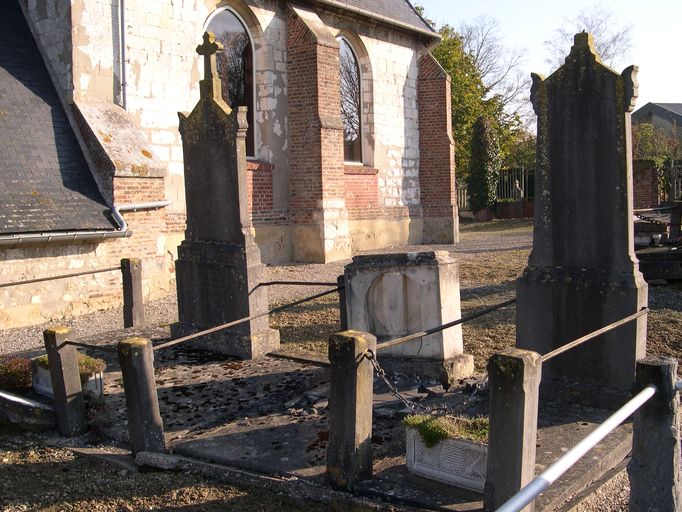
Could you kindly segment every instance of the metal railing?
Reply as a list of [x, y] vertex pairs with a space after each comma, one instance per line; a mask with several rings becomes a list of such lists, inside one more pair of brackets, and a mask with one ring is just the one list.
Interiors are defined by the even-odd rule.
[[37, 283], [55, 280], [82, 276], [86, 275], [103, 273], [122, 270], [120, 264], [119, 266], [78, 272], [53, 276], [10, 282], [4, 283], [0, 283], [0, 288]]
[[534, 500], [580, 459], [617, 427], [633, 414], [657, 392], [656, 387], [650, 384], [607, 419], [596, 429], [561, 457], [499, 508], [496, 512], [519, 512]]

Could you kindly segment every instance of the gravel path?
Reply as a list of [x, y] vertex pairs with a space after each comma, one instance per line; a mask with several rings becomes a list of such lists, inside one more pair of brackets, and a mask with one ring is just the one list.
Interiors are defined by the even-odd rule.
[[[74, 317], [23, 328], [8, 329], [0, 331], [0, 356], [25, 351], [39, 350], [43, 347], [42, 332], [47, 328], [57, 325], [65, 325], [72, 330], [72, 340], [106, 332], [123, 329], [123, 316], [121, 306]], [[459, 254], [462, 259], [476, 258], [478, 254], [529, 248], [533, 238], [527, 224], [522, 224], [521, 228], [516, 227], [518, 223], [499, 221], [487, 225], [490, 229], [477, 231], [479, 225], [463, 226], [462, 241], [454, 245], [428, 245], [393, 247], [371, 252], [451, 250]], [[293, 264], [267, 267], [267, 277], [269, 281], [306, 281], [335, 282], [338, 276], [342, 274], [344, 266], [349, 263], [350, 259], [326, 264]], [[175, 295], [170, 295], [158, 300], [148, 302], [145, 306], [146, 321], [150, 325], [158, 325], [169, 324], [177, 321], [177, 306]], [[268, 288], [270, 306], [277, 305], [327, 290], [329, 287], [279, 285]], [[474, 228], [470, 232], [467, 228]]]

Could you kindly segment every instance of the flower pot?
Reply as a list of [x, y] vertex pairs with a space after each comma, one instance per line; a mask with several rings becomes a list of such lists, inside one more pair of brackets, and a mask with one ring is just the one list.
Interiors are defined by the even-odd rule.
[[[33, 364], [32, 375], [32, 385], [35, 392], [41, 395], [52, 398], [53, 396], [53, 392], [50, 371], [39, 364]], [[98, 396], [103, 396], [103, 374], [100, 372], [90, 376], [86, 382], [82, 387], [84, 392], [91, 392]]]
[[485, 484], [487, 456], [487, 445], [461, 439], [446, 439], [441, 441], [433, 447], [427, 447], [416, 430], [411, 428], [406, 428], [406, 458], [408, 470], [412, 473], [423, 477], [482, 493]]

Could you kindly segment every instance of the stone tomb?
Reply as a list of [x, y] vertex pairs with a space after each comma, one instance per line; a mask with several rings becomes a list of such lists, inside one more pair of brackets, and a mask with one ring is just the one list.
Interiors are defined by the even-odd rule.
[[[369, 332], [377, 337], [378, 344], [393, 339], [441, 325], [461, 318], [458, 264], [452, 253], [445, 251], [420, 252], [357, 256], [345, 268], [347, 319], [348, 329]], [[388, 371], [439, 379], [444, 385], [473, 374], [473, 356], [463, 354], [463, 347], [461, 326], [455, 326], [448, 329], [379, 351], [378, 358], [383, 368]]]
[[[634, 254], [630, 115], [637, 95], [636, 66], [630, 66], [620, 75], [600, 62], [590, 33], [576, 34], [573, 47], [563, 66], [546, 79], [534, 74], [531, 98], [538, 119], [537, 160], [533, 249], [524, 273], [517, 283], [516, 346], [543, 354], [638, 311], [647, 305], [647, 289]], [[623, 401], [634, 385], [636, 361], [645, 356], [646, 336], [646, 316], [594, 339], [543, 364], [542, 391], [558, 397], [596, 406], [614, 407]]]
[[[268, 308], [266, 288], [258, 286], [264, 276], [265, 268], [261, 261], [259, 248], [255, 243], [247, 210], [246, 162], [245, 138], [247, 126], [245, 108], [231, 109], [221, 98], [221, 83], [216, 74], [216, 52], [222, 47], [208, 31], [196, 52], [204, 56], [204, 79], [200, 83], [201, 98], [190, 115], [179, 113], [184, 158], [187, 211], [187, 227], [184, 240], [178, 250], [178, 259], [176, 263], [179, 321], [173, 328], [174, 337], [266, 312]], [[222, 354], [246, 358], [261, 356], [279, 348], [279, 333], [269, 328], [268, 315], [200, 338], [191, 345]]]

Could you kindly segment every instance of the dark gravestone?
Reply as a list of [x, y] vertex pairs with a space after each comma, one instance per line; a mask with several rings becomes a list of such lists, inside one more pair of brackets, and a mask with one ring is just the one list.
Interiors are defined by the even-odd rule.
[[[204, 43], [196, 49], [205, 59], [205, 78], [200, 83], [201, 98], [190, 115], [179, 113], [184, 158], [187, 213], [187, 227], [184, 240], [180, 246], [176, 263], [179, 321], [174, 327], [174, 336], [180, 335], [268, 312], [267, 289], [258, 286], [265, 271], [253, 234], [247, 208], [246, 162], [245, 136], [247, 127], [245, 108], [231, 109], [221, 98], [221, 83], [216, 74], [215, 52], [222, 48], [211, 33], [204, 33]], [[259, 357], [279, 347], [279, 333], [270, 329], [266, 315], [228, 329], [204, 336], [191, 345], [218, 353], [245, 358]]]
[[[647, 286], [642, 277], [634, 253], [633, 235], [631, 137], [630, 117], [637, 94], [636, 66], [628, 67], [621, 75], [600, 63], [590, 33], [576, 34], [574, 45], [563, 66], [546, 79], [534, 74], [531, 97], [538, 120], [537, 161], [533, 249], [523, 276], [517, 281], [517, 347], [544, 354], [572, 340], [638, 311], [647, 304]], [[543, 392], [593, 405], [611, 407], [619, 403], [634, 384], [636, 360], [645, 356], [647, 319], [643, 317], [550, 360], [543, 368]]]

